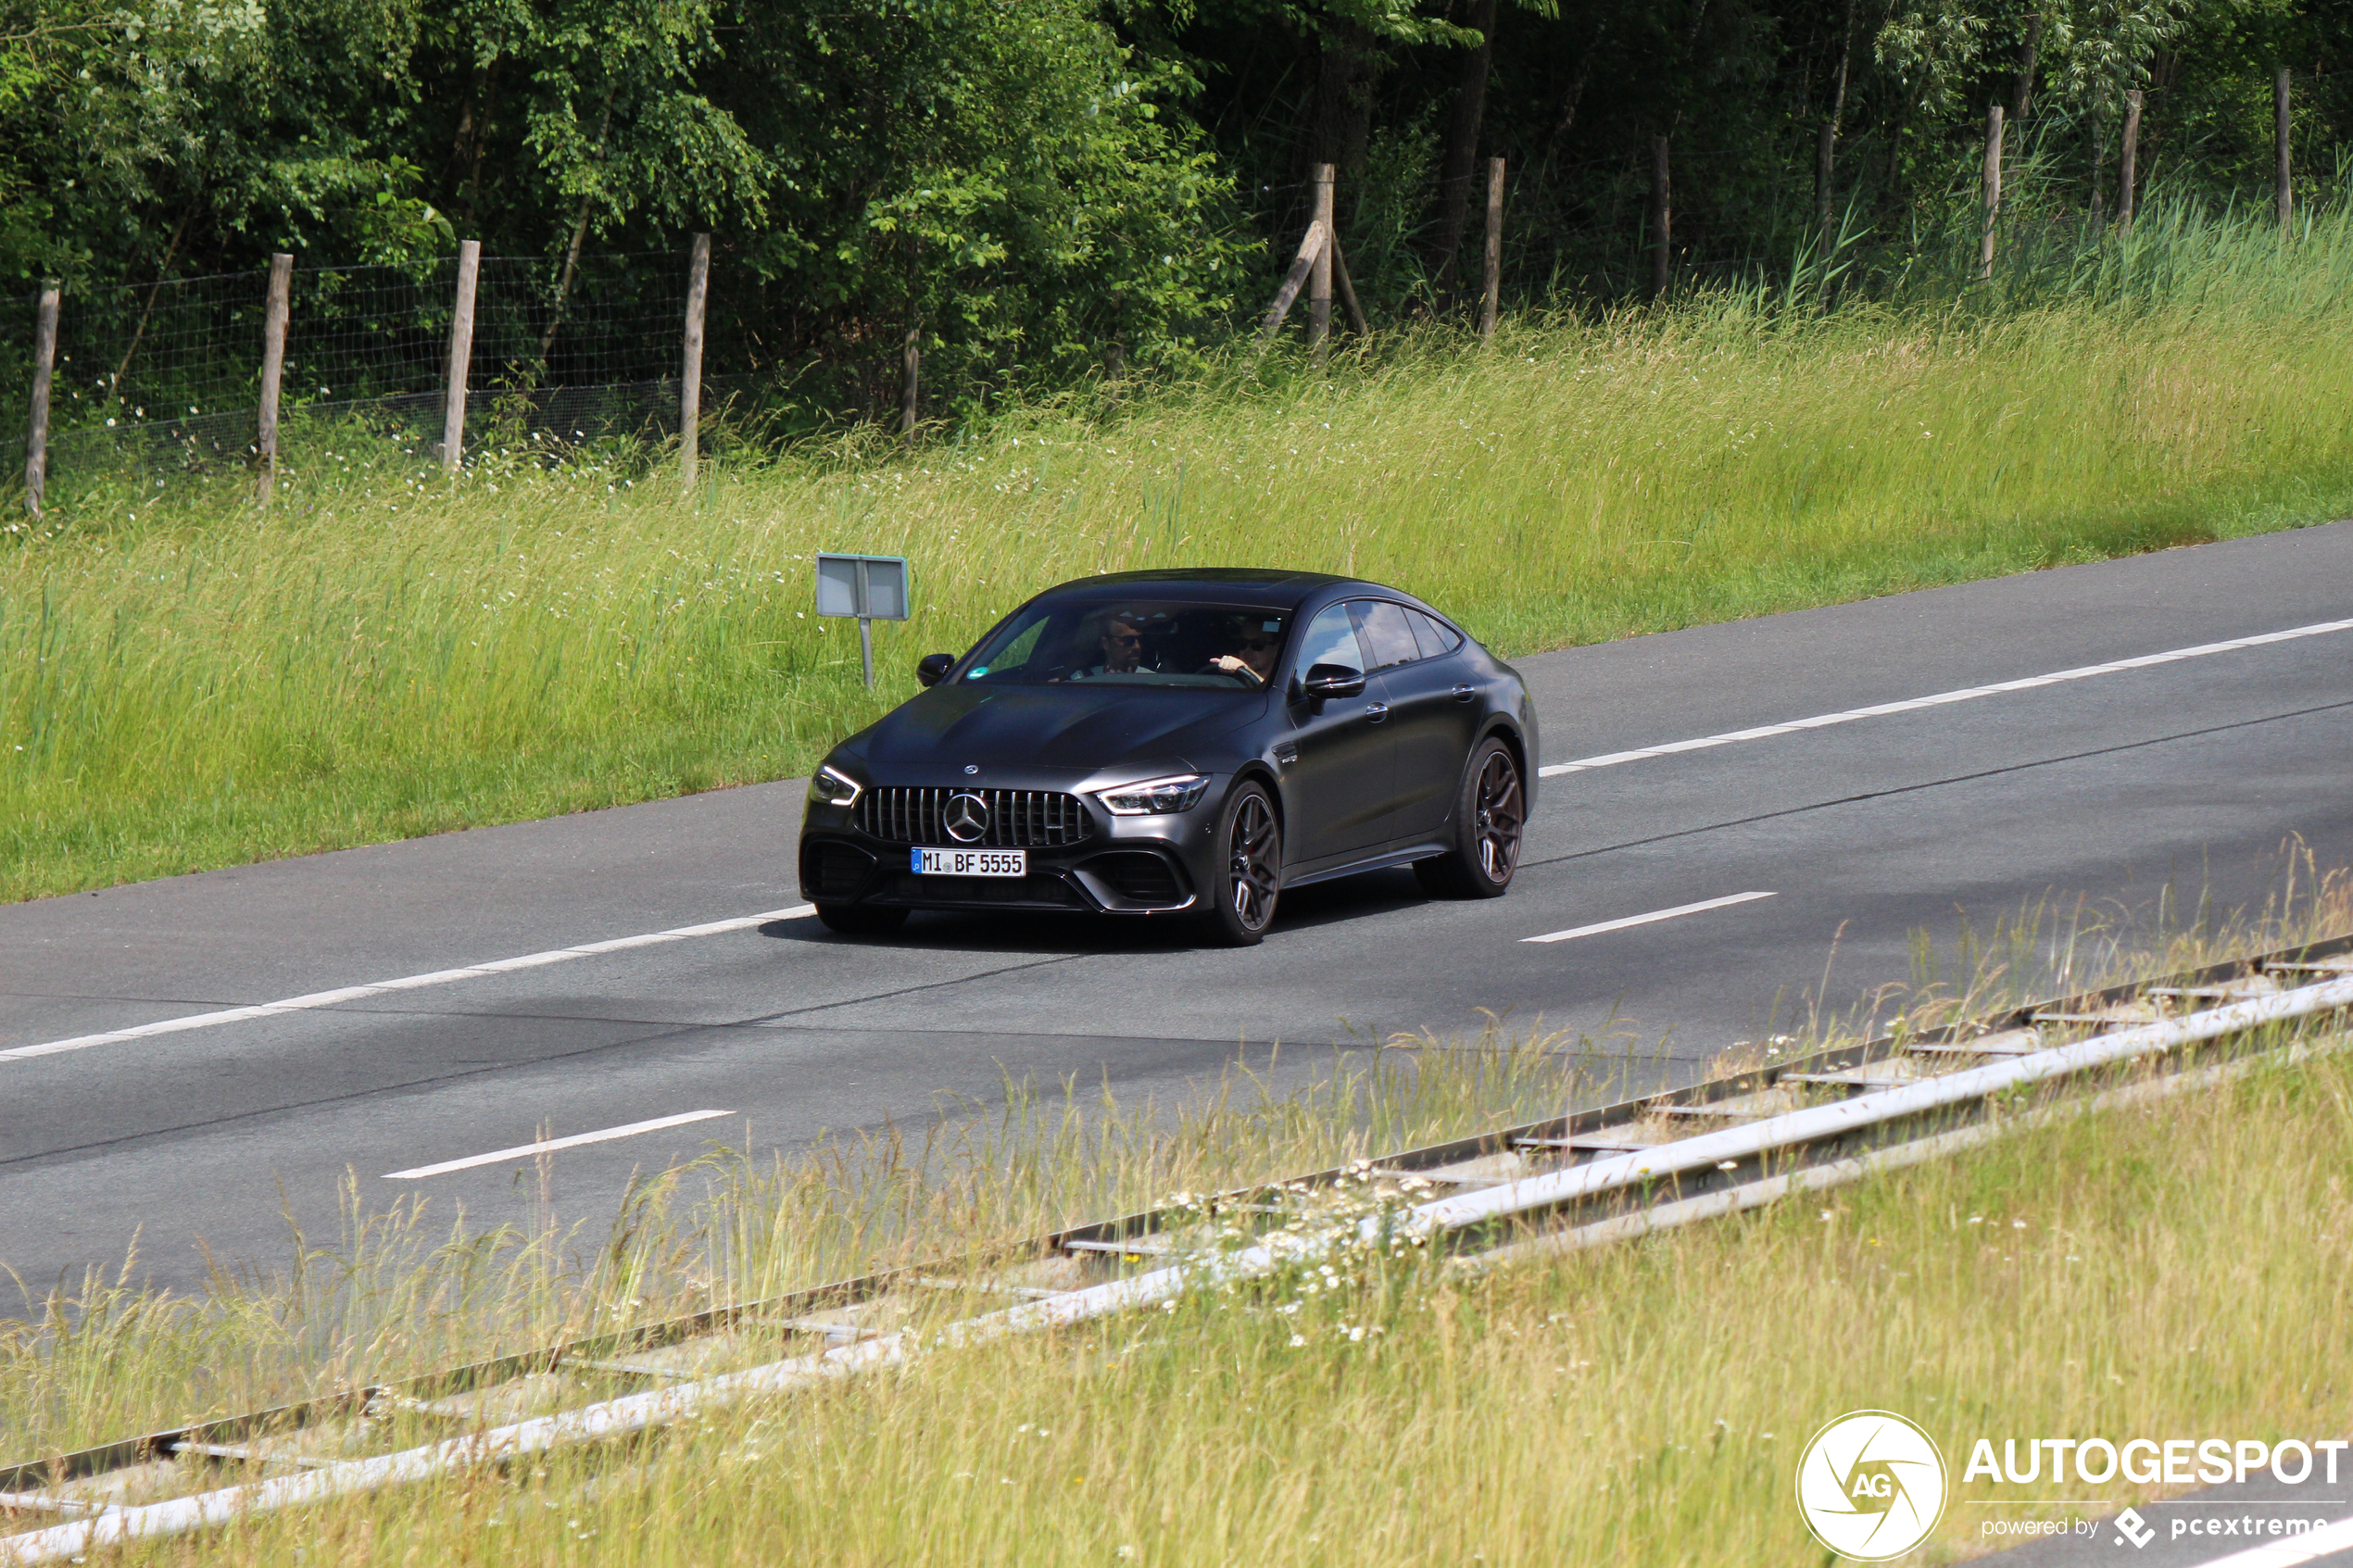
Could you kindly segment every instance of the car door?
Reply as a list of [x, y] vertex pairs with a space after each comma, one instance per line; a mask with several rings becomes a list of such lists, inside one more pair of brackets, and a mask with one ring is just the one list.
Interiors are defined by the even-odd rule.
[[1346, 855], [1382, 840], [1384, 820], [1393, 809], [1394, 757], [1378, 676], [1366, 675], [1366, 690], [1353, 698], [1307, 698], [1299, 688], [1317, 664], [1364, 671], [1366, 660], [1346, 604], [1333, 604], [1315, 615], [1301, 638], [1286, 679], [1290, 733], [1277, 741], [1276, 754], [1281, 764], [1288, 843], [1286, 863], [1298, 867]]
[[1359, 631], [1383, 683], [1395, 756], [1391, 807], [1383, 837], [1429, 839], [1441, 833], [1453, 806], [1480, 715], [1473, 676], [1461, 654], [1462, 636], [1422, 612], [1387, 601], [1359, 601], [1355, 606]]

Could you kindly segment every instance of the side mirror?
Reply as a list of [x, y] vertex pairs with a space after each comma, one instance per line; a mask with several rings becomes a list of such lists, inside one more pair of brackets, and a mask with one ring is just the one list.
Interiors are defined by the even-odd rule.
[[948, 675], [955, 662], [955, 656], [948, 653], [934, 653], [922, 658], [916, 665], [916, 677], [921, 686], [933, 687]]
[[1365, 690], [1365, 679], [1362, 671], [1344, 665], [1321, 663], [1310, 667], [1302, 685], [1303, 695], [1311, 700], [1353, 697], [1360, 695]]

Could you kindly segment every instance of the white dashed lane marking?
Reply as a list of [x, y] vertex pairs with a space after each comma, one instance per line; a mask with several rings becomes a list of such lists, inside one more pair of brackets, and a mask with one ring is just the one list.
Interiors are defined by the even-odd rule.
[[1772, 891], [1751, 891], [1520, 939], [1527, 943], [1555, 943], [1669, 920], [1776, 896]]
[[706, 1109], [619, 1126], [598, 1131], [549, 1139], [478, 1155], [387, 1173], [384, 1179], [411, 1180], [425, 1178], [480, 1166], [529, 1158], [580, 1146], [624, 1138], [731, 1114], [729, 1110]]
[[369, 997], [497, 974], [608, 953], [755, 928], [769, 922], [813, 915], [814, 905], [804, 905], [697, 925], [601, 941], [258, 1004], [174, 1018], [113, 1031], [0, 1049], [0, 1061], [31, 1059], [158, 1035], [338, 1005]]

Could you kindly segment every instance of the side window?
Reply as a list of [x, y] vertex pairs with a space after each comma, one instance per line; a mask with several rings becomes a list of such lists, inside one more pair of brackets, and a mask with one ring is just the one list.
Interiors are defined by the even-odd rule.
[[997, 668], [1011, 668], [1026, 666], [1035, 651], [1048, 621], [1048, 617], [1041, 616], [1027, 628], [1020, 633], [1000, 653]]
[[1315, 617], [1302, 638], [1296, 666], [1297, 674], [1303, 680], [1317, 664], [1333, 665], [1362, 672], [1365, 664], [1346, 604], [1335, 604], [1325, 608]]
[[1355, 613], [1358, 630], [1372, 659], [1370, 668], [1376, 670], [1415, 661], [1423, 656], [1414, 632], [1406, 618], [1407, 612], [1401, 607], [1387, 601], [1353, 600], [1349, 608]]
[[1459, 648], [1464, 639], [1461, 635], [1430, 616], [1416, 610], [1407, 610], [1406, 614], [1420, 645], [1423, 658], [1436, 658]]

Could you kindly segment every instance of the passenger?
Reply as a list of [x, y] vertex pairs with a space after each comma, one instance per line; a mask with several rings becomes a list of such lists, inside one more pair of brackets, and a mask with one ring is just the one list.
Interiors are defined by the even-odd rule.
[[1246, 620], [1237, 623], [1233, 633], [1235, 652], [1218, 656], [1211, 660], [1211, 668], [1239, 677], [1253, 686], [1264, 686], [1271, 679], [1278, 634], [1265, 628], [1263, 622], [1253, 623]]

